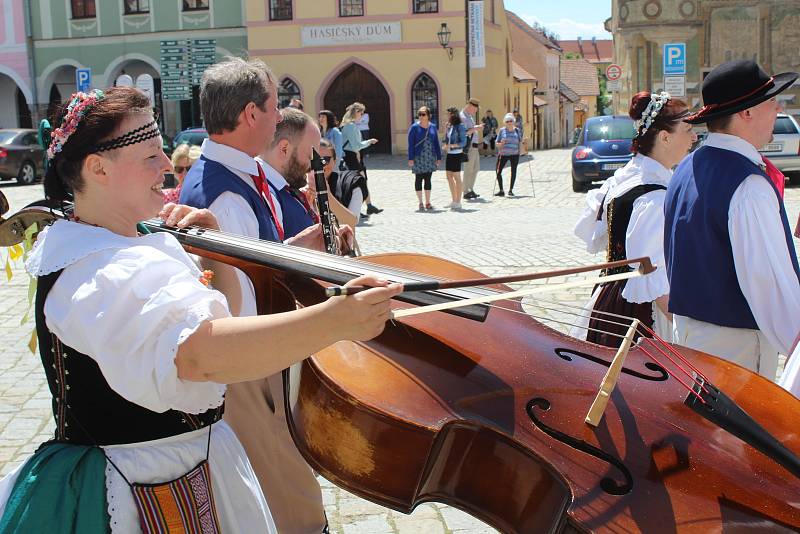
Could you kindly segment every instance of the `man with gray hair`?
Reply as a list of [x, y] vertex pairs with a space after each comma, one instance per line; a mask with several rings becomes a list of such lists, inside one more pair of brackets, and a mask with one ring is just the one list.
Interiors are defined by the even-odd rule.
[[479, 109], [480, 101], [476, 98], [470, 98], [465, 106], [460, 113], [460, 118], [466, 129], [467, 137], [467, 146], [464, 147], [464, 153], [468, 155], [468, 160], [464, 163], [463, 170], [463, 198], [469, 200], [477, 199], [480, 195], [474, 192], [474, 185], [480, 168], [479, 153], [478, 148], [481, 142], [480, 136], [484, 127], [482, 123], [476, 123], [477, 113]]
[[[285, 241], [284, 231], [276, 210], [278, 204], [271, 195], [263, 170], [254, 158], [273, 140], [277, 125], [282, 118], [277, 108], [276, 81], [270, 69], [261, 61], [227, 58], [205, 70], [201, 84], [200, 104], [209, 138], [204, 141], [201, 156], [185, 177], [180, 199], [181, 203], [200, 208], [207, 208], [214, 213], [223, 232], [276, 241]], [[241, 441], [260, 483], [279, 532], [293, 534], [318, 533], [328, 531], [320, 488], [311, 470], [297, 450], [291, 438], [284, 411], [282, 378], [279, 374], [263, 380], [233, 384], [227, 388], [225, 418]], [[255, 294], [252, 283], [244, 273], [238, 272], [239, 288], [222, 288], [235, 316], [257, 316]], [[314, 244], [320, 232], [317, 225], [286, 241], [301, 246]]]

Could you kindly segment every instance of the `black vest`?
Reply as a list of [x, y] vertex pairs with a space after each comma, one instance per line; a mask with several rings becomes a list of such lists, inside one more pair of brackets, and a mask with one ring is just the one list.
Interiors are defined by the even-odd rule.
[[55, 441], [86, 445], [102, 445], [123, 444], [154, 440], [177, 435], [205, 427], [221, 418], [222, 406], [197, 415], [172, 410], [162, 413], [154, 412], [125, 399], [110, 388], [95, 360], [63, 344], [46, 326], [44, 306], [48, 294], [63, 271], [57, 271], [38, 278], [35, 313], [39, 350], [49, 387], [53, 398], [52, 405], [56, 424]]
[[[644, 184], [635, 187], [618, 197], [613, 199], [608, 203], [607, 210], [608, 239], [607, 262], [617, 261], [627, 259], [626, 242], [627, 229], [632, 215], [634, 201], [643, 195], [656, 190], [666, 190], [666, 186], [655, 184]], [[612, 269], [603, 270], [603, 276], [624, 273], [633, 270], [631, 266], [623, 266]], [[602, 203], [598, 215], [598, 221], [602, 215]]]

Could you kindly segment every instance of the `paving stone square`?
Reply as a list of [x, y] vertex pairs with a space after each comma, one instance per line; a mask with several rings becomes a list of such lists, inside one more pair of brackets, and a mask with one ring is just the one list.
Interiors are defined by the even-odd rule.
[[[482, 196], [476, 201], [463, 203], [463, 211], [456, 212], [443, 209], [450, 199], [443, 170], [434, 174], [432, 203], [437, 209], [431, 212], [417, 212], [417, 200], [413, 190], [414, 179], [403, 156], [370, 155], [366, 161], [369, 168], [369, 183], [373, 202], [384, 210], [355, 228], [363, 254], [404, 251], [430, 254], [465, 264], [489, 275], [548, 270], [602, 261], [603, 257], [588, 254], [580, 241], [572, 235], [572, 227], [584, 204], [584, 195], [571, 191], [568, 148], [533, 153], [520, 162], [514, 197], [493, 197], [494, 158], [481, 158], [481, 169], [475, 189]], [[27, 346], [34, 324], [19, 325], [27, 304], [28, 277], [16, 266], [11, 282], [0, 272], [0, 423], [0, 475], [4, 475], [22, 462], [41, 442], [50, 438], [53, 430], [49, 392], [37, 355], [31, 354]], [[358, 498], [320, 478], [324, 501], [333, 532], [340, 534], [480, 534], [496, 531], [462, 511], [439, 503], [423, 503], [410, 515], [405, 515]], [[42, 197], [42, 185], [22, 186], [2, 181], [0, 188], [9, 200], [13, 211]], [[546, 299], [580, 307], [588, 298], [592, 287], [582, 287], [547, 295]], [[794, 222], [800, 209], [800, 188], [787, 187], [786, 204], [790, 220]], [[525, 310], [544, 319], [569, 321], [567, 314], [529, 304]], [[555, 329], [566, 330], [568, 326], [552, 322]], [[560, 279], [566, 281], [580, 279], [579, 275]], [[506, 168], [504, 181], [508, 184], [508, 172]]]

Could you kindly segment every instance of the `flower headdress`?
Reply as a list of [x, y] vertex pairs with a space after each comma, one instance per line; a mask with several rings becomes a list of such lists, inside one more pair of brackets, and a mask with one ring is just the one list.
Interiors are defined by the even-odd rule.
[[639, 137], [643, 137], [651, 126], [662, 109], [671, 98], [670, 94], [663, 91], [657, 94], [651, 94], [651, 99], [644, 111], [641, 118], [638, 122]]
[[73, 94], [69, 105], [60, 127], [55, 129], [51, 135], [52, 140], [47, 151], [47, 156], [49, 160], [53, 159], [57, 153], [61, 152], [62, 148], [69, 138], [76, 130], [81, 120], [90, 108], [97, 102], [104, 98], [104, 94], [102, 90], [96, 89], [87, 93], [79, 92]]

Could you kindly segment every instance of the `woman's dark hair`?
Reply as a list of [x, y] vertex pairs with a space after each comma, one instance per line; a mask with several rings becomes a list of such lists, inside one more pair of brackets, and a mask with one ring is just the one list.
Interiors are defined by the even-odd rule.
[[322, 131], [323, 136], [328, 130], [338, 126], [338, 122], [336, 116], [332, 111], [328, 110], [321, 110], [318, 114], [318, 116], [323, 115], [326, 117], [327, 124], [325, 129], [326, 130]]
[[[93, 104], [82, 117], [75, 131], [50, 162], [44, 181], [45, 195], [52, 205], [57, 206], [64, 201], [73, 199], [73, 192], [82, 190], [84, 184], [80, 172], [86, 157], [96, 151], [95, 147], [99, 143], [110, 139], [126, 117], [139, 113], [153, 113], [148, 96], [138, 89], [126, 87], [113, 87], [104, 92], [104, 98]], [[55, 119], [50, 122], [56, 127], [61, 127], [70, 101], [61, 106]]]
[[460, 114], [457, 108], [448, 108], [449, 115], [448, 124], [452, 126], [455, 126], [462, 123], [460, 116]]
[[[648, 155], [652, 152], [658, 132], [663, 131], [674, 132], [677, 127], [689, 113], [687, 104], [682, 100], [670, 98], [662, 108], [647, 130], [644, 135], [640, 135], [641, 127], [637, 129], [637, 134], [632, 143], [632, 152]], [[651, 100], [651, 92], [643, 91], [633, 95], [628, 115], [635, 121], [640, 121], [644, 112]]]

